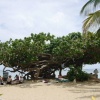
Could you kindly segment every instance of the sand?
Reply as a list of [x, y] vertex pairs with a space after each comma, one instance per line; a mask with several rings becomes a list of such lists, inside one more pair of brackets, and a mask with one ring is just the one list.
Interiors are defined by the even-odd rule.
[[72, 83], [74, 82], [70, 82], [56, 83], [54, 82], [50, 83], [52, 82], [47, 83], [39, 82], [26, 81], [22, 84], [14, 85], [0, 85], [0, 94], [3, 94], [0, 96], [0, 100], [92, 100], [91, 97], [92, 95], [95, 99], [96, 100], [100, 100], [100, 83], [94, 82], [88, 82], [90, 81], [82, 82], [78, 82], [75, 84]]

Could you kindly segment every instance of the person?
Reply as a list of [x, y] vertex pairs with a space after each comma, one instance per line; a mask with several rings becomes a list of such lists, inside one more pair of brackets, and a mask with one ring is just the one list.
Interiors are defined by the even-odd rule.
[[7, 84], [15, 84], [13, 83], [12, 82], [11, 75], [9, 75], [9, 78], [7, 80]]
[[25, 79], [23, 80], [26, 80], [26, 76], [22, 77]]
[[13, 83], [18, 84], [19, 84], [19, 76], [17, 74], [15, 77], [15, 82]]
[[17, 74], [15, 77], [15, 80], [19, 80], [19, 76]]
[[23, 77], [21, 75], [20, 78], [19, 83], [23, 83]]
[[0, 75], [0, 85], [2, 82], [2, 77]]
[[97, 80], [98, 78], [98, 73], [99, 73], [97, 69], [95, 69], [94, 72], [96, 76]]
[[62, 76], [58, 75], [58, 79], [61, 80], [67, 80], [63, 78], [62, 77]]
[[59, 79], [63, 77], [59, 75], [58, 75], [58, 78], [56, 79]]
[[0, 83], [1, 85], [5, 85], [5, 83], [3, 83], [3, 77], [0, 76]]
[[0, 77], [0, 83], [1, 81], [1, 75]]
[[63, 77], [59, 75], [58, 74], [58, 79], [61, 79]]

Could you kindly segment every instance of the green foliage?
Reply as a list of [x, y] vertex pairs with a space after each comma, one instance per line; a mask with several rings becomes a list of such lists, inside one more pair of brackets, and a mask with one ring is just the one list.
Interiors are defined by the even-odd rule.
[[[91, 33], [92, 32], [88, 32], [88, 36], [89, 35], [87, 39], [84, 39], [80, 32], [76, 32], [71, 33], [66, 36], [65, 36], [54, 38], [55, 37], [54, 35], [50, 35], [50, 33], [45, 34], [47, 33], [40, 32], [42, 33], [36, 34], [31, 33], [31, 36], [27, 37], [24, 37], [24, 39], [17, 39], [13, 40], [11, 38], [9, 41], [3, 42], [5, 43], [0, 42], [0, 60], [6, 63], [12, 65], [10, 66], [14, 67], [18, 66], [16, 67], [22, 68], [22, 67], [27, 65], [30, 68], [29, 63], [32, 64], [33, 62], [38, 63], [39, 59], [39, 54], [43, 54], [44, 53], [48, 54], [52, 56], [51, 58], [52, 63], [54, 62], [60, 65], [63, 63], [65, 63], [65, 68], [69, 66], [70, 65], [79, 64], [78, 66], [81, 64], [94, 64], [98, 62], [100, 62], [100, 58], [99, 54], [100, 50], [100, 38], [96, 38], [98, 37], [96, 35]], [[49, 43], [45, 42], [47, 41], [51, 42]], [[59, 66], [55, 66], [59, 69]], [[72, 79], [70, 80], [73, 80], [73, 76]]]
[[65, 57], [69, 59], [72, 59], [76, 57], [80, 54], [80, 58], [81, 57], [83, 56], [83, 52], [81, 48], [82, 46], [83, 44], [84, 46], [84, 42], [82, 41], [82, 37], [80, 32], [75, 33], [74, 31], [73, 33], [71, 33], [67, 36], [60, 37], [56, 39], [52, 40], [50, 45], [53, 44], [52, 47], [52, 53], [56, 58], [56, 60], [60, 61], [64, 59], [62, 58], [66, 58]]
[[75, 68], [73, 67], [69, 67], [70, 69], [67, 74], [67, 78], [71, 81], [72, 81], [76, 78], [77, 81], [83, 81], [88, 80], [88, 76], [86, 72], [82, 71], [80, 67]]
[[8, 63], [13, 67], [17, 66], [20, 67], [24, 66], [25, 64], [30, 63], [34, 61], [38, 61], [38, 57], [37, 57], [39, 53], [43, 53], [44, 51], [44, 45], [46, 45], [45, 40], [48, 40], [46, 41], [53, 39], [54, 37], [54, 35], [51, 36], [50, 33], [47, 34], [42, 32], [38, 34], [33, 34], [32, 32], [30, 37], [26, 37], [22, 40], [23, 39], [16, 39], [14, 40], [10, 39], [10, 40], [3, 43], [0, 43], [0, 59], [4, 60], [3, 61], [3, 62]]

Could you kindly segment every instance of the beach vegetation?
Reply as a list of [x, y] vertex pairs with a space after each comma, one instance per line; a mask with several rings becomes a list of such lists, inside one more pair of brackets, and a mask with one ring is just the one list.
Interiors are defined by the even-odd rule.
[[[31, 75], [31, 78], [36, 78], [40, 76], [42, 77], [51, 78], [55, 77], [55, 71], [59, 70], [59, 75], [61, 75], [61, 71], [71, 65], [75, 68], [80, 67], [82, 71], [82, 66], [85, 64], [95, 64], [98, 62], [100, 62], [100, 58], [99, 54], [100, 50], [100, 38], [96, 36], [96, 34], [89, 32], [88, 31], [88, 36], [84, 38], [84, 36], [79, 32], [73, 32], [68, 34], [68, 35], [60, 37], [55, 37], [54, 35], [50, 35], [50, 33], [45, 34], [47, 33], [40, 32], [42, 33], [36, 34], [30, 33], [32, 34], [28, 37], [23, 38], [25, 39], [17, 39], [13, 40], [11, 39], [8, 41], [4, 42], [0, 42], [0, 64], [2, 64], [5, 66], [7, 66], [14, 69], [14, 71], [18, 71], [23, 72], [23, 73], [27, 71], [28, 72], [27, 75]], [[60, 66], [63, 64], [64, 64], [64, 66]], [[73, 79], [74, 78], [70, 79], [73, 80]]]
[[75, 68], [73, 67], [69, 67], [70, 70], [68, 71], [67, 76], [66, 78], [70, 80], [71, 81], [72, 81], [76, 78], [77, 81], [84, 81], [88, 80], [88, 76], [86, 72], [81, 70], [81, 68], [79, 67]]

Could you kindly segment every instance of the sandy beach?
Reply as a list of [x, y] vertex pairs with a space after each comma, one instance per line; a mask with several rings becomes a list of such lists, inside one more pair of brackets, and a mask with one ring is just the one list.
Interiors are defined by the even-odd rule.
[[72, 83], [74, 82], [69, 82], [57, 83], [53, 82], [45, 83], [37, 81], [33, 82], [32, 81], [28, 81], [24, 80], [26, 81], [22, 84], [14, 85], [0, 85], [0, 94], [3, 94], [0, 96], [0, 100], [92, 100], [91, 97], [92, 95], [95, 99], [96, 100], [100, 100], [100, 83], [94, 82], [88, 82], [90, 81], [82, 82], [78, 82], [75, 84]]

